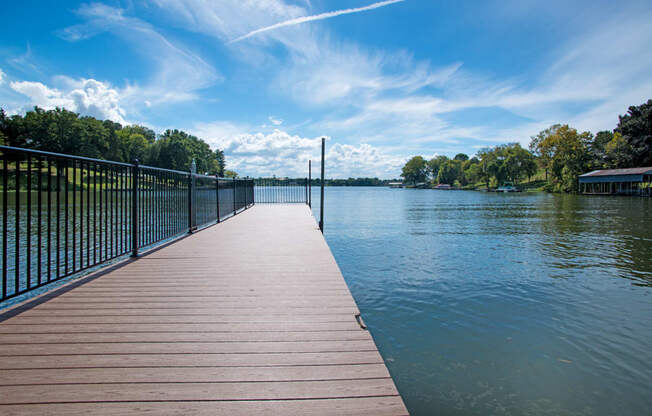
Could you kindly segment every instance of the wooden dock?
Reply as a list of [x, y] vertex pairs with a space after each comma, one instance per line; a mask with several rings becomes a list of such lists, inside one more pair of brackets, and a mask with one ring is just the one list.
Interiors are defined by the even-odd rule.
[[0, 415], [114, 415], [135, 414], [216, 415], [298, 414], [353, 415], [406, 415], [407, 410], [370, 335], [355, 319], [358, 309], [332, 255], [306, 205], [258, 205], [218, 225], [209, 228], [108, 271], [101, 272], [0, 315]]

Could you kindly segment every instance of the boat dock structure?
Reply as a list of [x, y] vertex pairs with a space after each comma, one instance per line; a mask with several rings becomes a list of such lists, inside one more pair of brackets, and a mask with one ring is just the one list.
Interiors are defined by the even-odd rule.
[[581, 193], [589, 195], [623, 195], [652, 196], [652, 167], [641, 167], [637, 168], [613, 169], [595, 170], [579, 176], [579, 187]]
[[[182, 172], [2, 147], [2, 300], [5, 306], [0, 312], [0, 414], [5, 415], [305, 415], [404, 415], [409, 414], [323, 236], [323, 216], [319, 222], [312, 215], [310, 181], [233, 180]], [[280, 203], [256, 204], [256, 197]]]

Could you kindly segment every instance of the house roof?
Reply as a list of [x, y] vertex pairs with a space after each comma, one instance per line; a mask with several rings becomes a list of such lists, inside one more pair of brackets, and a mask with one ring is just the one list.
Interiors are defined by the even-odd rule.
[[609, 169], [597, 170], [586, 173], [579, 176], [582, 177], [607, 176], [632, 175], [652, 174], [652, 167], [640, 167], [636, 168], [614, 169]]

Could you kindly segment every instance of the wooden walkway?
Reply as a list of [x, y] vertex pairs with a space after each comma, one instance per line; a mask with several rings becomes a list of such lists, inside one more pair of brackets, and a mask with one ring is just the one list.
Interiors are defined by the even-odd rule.
[[111, 271], [58, 291], [39, 302], [0, 315], [0, 377], [0, 415], [75, 415], [174, 414], [182, 415], [343, 414], [403, 415], [408, 414], [370, 334], [359, 326], [354, 315], [359, 312], [335, 261], [306, 205], [255, 206], [222, 223], [197, 233]]

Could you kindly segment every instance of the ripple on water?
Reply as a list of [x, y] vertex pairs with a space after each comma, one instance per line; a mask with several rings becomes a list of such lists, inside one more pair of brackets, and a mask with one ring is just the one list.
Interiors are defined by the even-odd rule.
[[539, 194], [502, 195], [473, 192], [412, 191], [376, 188], [327, 188], [326, 238], [412, 415], [476, 415], [491, 414], [520, 415], [575, 415], [648, 414], [652, 404], [648, 390], [652, 382], [652, 248], [652, 203], [649, 199], [586, 197]]

